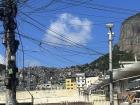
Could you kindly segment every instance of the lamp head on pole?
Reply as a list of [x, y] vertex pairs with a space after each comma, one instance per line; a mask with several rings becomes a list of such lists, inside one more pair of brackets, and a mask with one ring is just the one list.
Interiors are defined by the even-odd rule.
[[110, 29], [114, 27], [114, 24], [113, 23], [109, 23], [105, 25], [107, 26], [106, 27]]

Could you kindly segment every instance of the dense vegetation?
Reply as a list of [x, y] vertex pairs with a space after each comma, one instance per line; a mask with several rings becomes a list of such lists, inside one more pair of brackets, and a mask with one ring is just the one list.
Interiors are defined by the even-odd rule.
[[[109, 68], [109, 54], [105, 54], [105, 55], [100, 57], [96, 60], [88, 64], [87, 64], [80, 66], [79, 65], [79, 70], [80, 68], [81, 72], [92, 71], [97, 72], [97, 69], [99, 73], [100, 72], [105, 73]], [[134, 59], [134, 54], [131, 52], [120, 51], [118, 46], [116, 45], [115, 45], [112, 52], [113, 58], [113, 63], [112, 61], [114, 70], [115, 68], [119, 68], [119, 61], [133, 61]]]

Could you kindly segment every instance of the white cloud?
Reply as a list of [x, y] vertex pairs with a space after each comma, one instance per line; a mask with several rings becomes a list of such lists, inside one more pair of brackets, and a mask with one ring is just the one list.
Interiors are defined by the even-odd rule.
[[3, 56], [0, 54], [0, 64], [5, 64], [5, 60]]
[[[43, 38], [47, 41], [54, 43], [67, 44], [71, 44], [69, 40], [71, 40], [71, 41], [76, 43], [83, 44], [87, 43], [91, 38], [91, 21], [87, 20], [89, 19], [83, 18], [85, 19], [79, 19], [81, 18], [71, 15], [73, 14], [64, 13], [60, 15], [59, 16], [56, 21], [52, 22], [48, 30], [46, 30], [45, 38]], [[66, 40], [66, 42], [65, 42], [59, 39], [62, 39], [62, 37], [68, 38], [64, 40]], [[60, 34], [57, 34], [49, 30], [52, 30], [58, 33]]]

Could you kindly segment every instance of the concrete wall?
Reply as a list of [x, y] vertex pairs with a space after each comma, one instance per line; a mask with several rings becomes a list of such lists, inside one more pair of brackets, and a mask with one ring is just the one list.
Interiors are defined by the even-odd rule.
[[[78, 93], [78, 91], [76, 90], [39, 90], [41, 91], [37, 90], [39, 91], [31, 91], [29, 92], [33, 95], [34, 99], [34, 103], [36, 104], [41, 103], [54, 103], [67, 101], [71, 102], [75, 101], [73, 102], [78, 101], [83, 101], [84, 97], [83, 99], [83, 96], [79, 96]], [[31, 96], [27, 91], [23, 91], [21, 92], [17, 92], [17, 98], [18, 102], [30, 102], [32, 101]], [[4, 103], [5, 101], [5, 94], [6, 93], [2, 92], [0, 94], [0, 103]]]
[[[91, 102], [95, 104], [93, 105], [100, 105], [102, 102], [102, 105], [109, 105], [109, 101], [105, 101], [105, 95], [96, 95], [84, 96], [80, 95], [79, 97], [79, 94], [77, 90], [50, 90], [52, 91], [46, 90], [41, 90], [39, 91], [30, 91], [34, 98], [34, 104], [38, 104], [51, 103], [57, 103], [72, 102]], [[24, 102], [31, 102], [32, 100], [30, 94], [26, 91], [27, 92], [23, 91], [25, 92], [21, 91], [23, 92], [17, 92], [17, 101], [21, 103]], [[0, 103], [4, 103], [5, 101], [5, 94], [6, 93], [2, 92], [0, 94]], [[117, 105], [116, 103], [115, 101], [115, 105]]]

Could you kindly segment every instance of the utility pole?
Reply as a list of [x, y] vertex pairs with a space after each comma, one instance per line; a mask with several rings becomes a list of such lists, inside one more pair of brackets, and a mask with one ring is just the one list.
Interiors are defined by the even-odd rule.
[[106, 26], [109, 30], [108, 34], [109, 36], [109, 66], [110, 80], [110, 105], [114, 105], [114, 99], [113, 86], [113, 75], [112, 62], [112, 37], [114, 33], [113, 34], [112, 29], [114, 25], [111, 23], [107, 24], [106, 25]]
[[15, 0], [2, 0], [2, 4], [3, 8], [0, 9], [0, 16], [1, 21], [3, 21], [4, 32], [3, 43], [6, 49], [6, 69], [4, 83], [5, 81], [6, 91], [6, 105], [16, 105], [16, 89], [17, 81], [16, 74], [18, 71], [17, 67], [16, 66], [16, 52], [18, 48], [19, 44], [19, 41], [15, 39], [15, 34], [16, 24], [15, 20], [17, 13], [17, 1]]

